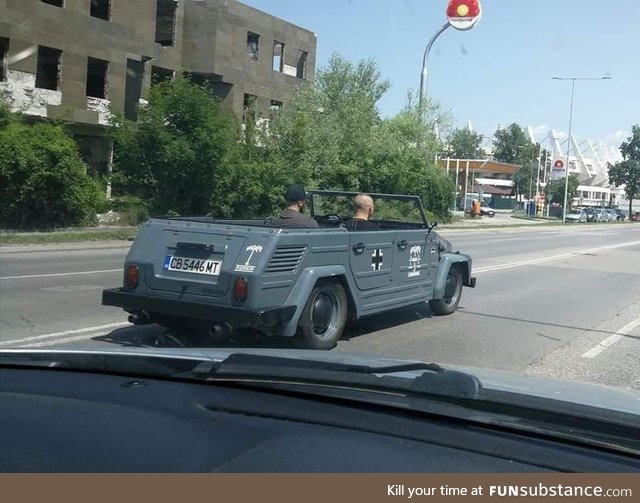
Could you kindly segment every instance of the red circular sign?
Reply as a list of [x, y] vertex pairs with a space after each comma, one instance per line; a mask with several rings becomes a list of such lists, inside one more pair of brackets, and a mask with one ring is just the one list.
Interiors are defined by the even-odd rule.
[[563, 160], [559, 159], [555, 161], [553, 166], [555, 170], [556, 169], [564, 169], [565, 165]]
[[482, 8], [479, 0], [449, 0], [446, 12], [449, 22], [454, 29], [465, 31], [474, 27], [482, 17]]

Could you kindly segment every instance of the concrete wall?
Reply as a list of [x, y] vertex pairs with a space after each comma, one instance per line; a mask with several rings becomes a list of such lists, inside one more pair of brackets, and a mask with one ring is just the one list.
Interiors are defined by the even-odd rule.
[[[183, 52], [183, 67], [189, 71], [210, 75], [232, 87], [225, 96], [225, 103], [231, 107], [239, 118], [242, 114], [245, 93], [257, 96], [257, 109], [263, 113], [269, 109], [271, 100], [284, 101], [287, 95], [298, 85], [304, 82], [299, 78], [272, 70], [272, 62], [274, 39], [285, 44], [285, 64], [296, 67], [299, 49], [308, 53], [306, 81], [313, 81], [315, 73], [317, 39], [315, 33], [233, 0], [188, 0], [185, 9]], [[260, 35], [258, 62], [253, 62], [247, 53], [247, 35], [249, 31]]]
[[[9, 39], [8, 78], [0, 87], [11, 94], [15, 108], [40, 116], [99, 126], [106, 123], [108, 105], [114, 112], [124, 112], [126, 92], [127, 59], [144, 62], [144, 73], [141, 96], [145, 96], [151, 82], [152, 67], [206, 74], [220, 83], [215, 88], [237, 115], [241, 118], [245, 93], [258, 96], [258, 109], [267, 110], [272, 100], [282, 101], [303, 80], [272, 70], [273, 40], [285, 43], [285, 65], [295, 66], [299, 49], [306, 51], [308, 55], [306, 81], [313, 81], [315, 69], [316, 37], [314, 33], [232, 0], [178, 0], [177, 5], [175, 46], [168, 47], [155, 43], [156, 15], [156, 0], [111, 1], [111, 21], [90, 17], [90, 0], [66, 0], [62, 8], [43, 3], [39, 0], [0, 0], [0, 36]], [[62, 50], [62, 59], [59, 92], [35, 89], [38, 45]], [[86, 98], [87, 57], [109, 60], [107, 102]], [[260, 35], [259, 62], [251, 62], [245, 49], [248, 30]]]
[[[0, 36], [9, 40], [7, 79], [0, 82], [0, 90], [13, 108], [30, 115], [67, 121], [78, 135], [101, 137], [112, 112], [123, 113], [133, 119], [140, 100], [144, 100], [150, 86], [153, 67], [174, 71], [180, 70], [206, 77], [212, 84], [211, 89], [241, 120], [245, 93], [257, 96], [258, 115], [266, 116], [272, 100], [283, 101], [296, 86], [313, 80], [315, 74], [316, 38], [314, 33], [233, 0], [174, 0], [177, 6], [174, 46], [164, 46], [156, 42], [156, 0], [111, 0], [111, 16], [109, 21], [90, 16], [91, 0], [65, 0], [63, 8], [43, 3], [39, 0], [0, 0]], [[62, 51], [58, 91], [35, 88], [39, 45]], [[108, 61], [107, 96], [103, 99], [86, 96], [88, 57]], [[295, 67], [299, 50], [307, 51], [308, 55], [306, 79], [302, 79], [272, 69], [273, 40], [285, 43], [285, 65]], [[258, 62], [252, 62], [247, 53], [247, 31], [260, 34]], [[141, 78], [132, 78], [132, 67], [140, 71]]]

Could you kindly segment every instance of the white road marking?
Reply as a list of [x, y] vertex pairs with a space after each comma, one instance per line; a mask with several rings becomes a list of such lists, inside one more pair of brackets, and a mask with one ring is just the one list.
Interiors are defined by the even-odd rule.
[[562, 254], [523, 261], [519, 261], [477, 268], [473, 270], [474, 274], [514, 268], [530, 265], [544, 263], [557, 260], [594, 253], [615, 249], [640, 245], [640, 240], [595, 248], [579, 250]]
[[587, 358], [593, 358], [597, 356], [615, 343], [637, 327], [640, 326], [640, 318], [626, 325], [614, 334], [611, 335], [605, 339], [596, 346], [591, 349], [583, 354], [582, 357]]
[[85, 275], [107, 273], [120, 272], [124, 269], [120, 268], [118, 269], [101, 270], [85, 271], [74, 272], [60, 273], [54, 273], [42, 274], [30, 275], [8, 276], [0, 277], [0, 280], [25, 279], [35, 278], [56, 277], [66, 276], [81, 275]]
[[90, 327], [88, 327], [60, 332], [46, 334], [7, 341], [0, 341], [0, 346], [15, 345], [24, 342], [40, 341], [45, 339], [49, 339], [53, 338], [90, 332], [94, 332], [119, 328], [132, 325], [131, 323], [125, 322], [121, 322], [119, 323], [115, 323]]
[[100, 332], [71, 337], [60, 339], [56, 339], [52, 341], [48, 341], [25, 344], [20, 344], [15, 348], [34, 348], [50, 346], [54, 345], [81, 341], [91, 339], [97, 337], [106, 335], [110, 333], [110, 331], [103, 331], [105, 332]]
[[514, 241], [527, 240], [531, 238], [521, 237], [516, 237], [514, 238], [503, 238], [489, 239], [483, 242], [492, 242], [490, 243], [499, 242]]

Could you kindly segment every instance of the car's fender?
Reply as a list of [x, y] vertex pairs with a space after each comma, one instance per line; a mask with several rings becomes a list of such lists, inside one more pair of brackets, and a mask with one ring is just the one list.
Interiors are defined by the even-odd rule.
[[443, 298], [445, 291], [445, 287], [447, 276], [451, 267], [455, 264], [462, 264], [463, 284], [466, 286], [475, 287], [475, 278], [472, 278], [471, 274], [472, 260], [469, 255], [458, 253], [443, 253], [441, 255], [434, 285], [433, 299], [439, 299]]
[[[284, 304], [296, 306], [296, 310], [293, 316], [282, 332], [282, 336], [291, 337], [296, 334], [298, 322], [309, 297], [317, 281], [324, 278], [343, 277], [348, 281], [348, 276], [345, 267], [341, 265], [332, 265], [330, 266], [309, 267], [302, 271], [292, 288]], [[350, 295], [349, 291], [346, 291], [348, 297]]]

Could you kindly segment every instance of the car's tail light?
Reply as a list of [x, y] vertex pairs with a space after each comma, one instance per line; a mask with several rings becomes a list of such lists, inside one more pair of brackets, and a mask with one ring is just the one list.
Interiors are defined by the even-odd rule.
[[247, 299], [248, 291], [248, 283], [246, 279], [242, 277], [238, 277], [234, 283], [233, 293], [235, 300], [239, 302], [243, 302]]
[[134, 289], [138, 286], [139, 274], [139, 268], [135, 265], [128, 265], [126, 273], [126, 283], [129, 288]]

